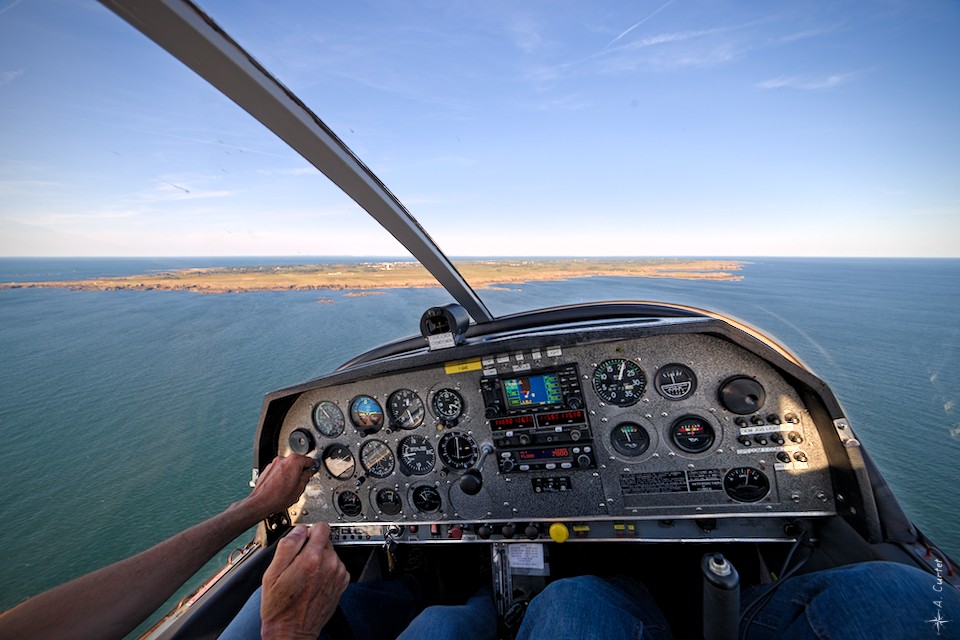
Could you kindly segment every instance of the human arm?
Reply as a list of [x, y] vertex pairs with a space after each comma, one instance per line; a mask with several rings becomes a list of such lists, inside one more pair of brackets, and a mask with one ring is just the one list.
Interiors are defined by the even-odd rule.
[[274, 558], [264, 575], [261, 605], [261, 637], [265, 640], [282, 640], [304, 638], [315, 639], [332, 616], [349, 581], [349, 575], [333, 548], [328, 524], [320, 523], [312, 527], [298, 526], [279, 542]]
[[143, 621], [226, 544], [269, 515], [284, 509], [297, 500], [312, 475], [313, 459], [293, 454], [287, 457], [274, 459], [260, 474], [257, 485], [251, 494], [229, 506], [225, 511], [168, 539], [141, 553], [88, 574], [28, 600], [0, 616], [0, 638], [121, 638]]

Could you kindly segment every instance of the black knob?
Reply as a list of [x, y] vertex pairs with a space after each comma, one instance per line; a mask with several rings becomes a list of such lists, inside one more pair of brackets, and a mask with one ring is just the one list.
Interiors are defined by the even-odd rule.
[[539, 529], [536, 525], [531, 523], [525, 528], [524, 533], [527, 538], [531, 540], [535, 540], [538, 539], [540, 533]]
[[518, 438], [520, 444], [522, 445], [526, 445], [530, 443], [530, 436], [526, 434], [521, 434]]
[[767, 440], [765, 436], [761, 435], [756, 435], [754, 438], [755, 442], [760, 445], [767, 445]]
[[741, 436], [737, 439], [741, 445], [746, 446], [748, 447], [752, 445], [752, 441], [746, 436]]
[[771, 440], [778, 445], [782, 445], [784, 444], [784, 440], [783, 436], [779, 433], [775, 433], [771, 435]]
[[468, 495], [476, 495], [481, 490], [483, 482], [480, 472], [475, 469], [466, 470], [459, 481], [459, 485], [462, 491]]
[[570, 409], [574, 409], [574, 410], [582, 408], [583, 405], [582, 400], [579, 396], [574, 395], [567, 398], [567, 405]]
[[752, 424], [757, 426], [761, 426], [765, 424], [763, 418], [762, 418], [758, 416], [754, 416], [750, 419]]
[[588, 455], [584, 454], [580, 454], [577, 458], [577, 463], [580, 468], [589, 468], [591, 464], [591, 459]]
[[314, 440], [311, 434], [307, 431], [303, 429], [296, 429], [289, 435], [289, 445], [291, 450], [295, 453], [305, 455], [314, 448]]
[[799, 419], [797, 415], [793, 413], [789, 413], [785, 415], [785, 418], [788, 423], [795, 424], [799, 423]]
[[506, 458], [500, 460], [501, 466], [501, 470], [506, 473], [511, 471], [515, 468], [515, 463], [511, 458]]
[[735, 419], [735, 424], [741, 428], [749, 426], [749, 424], [746, 419], [742, 417], [739, 417]]
[[782, 451], [778, 452], [776, 456], [779, 461], [783, 463], [790, 463], [791, 461], [790, 455], [787, 453]]
[[480, 525], [476, 531], [477, 534], [480, 538], [485, 540], [490, 538], [492, 534], [492, 529], [487, 525]]
[[774, 414], [771, 414], [767, 416], [767, 420], [770, 424], [774, 424], [777, 425], [781, 424], [781, 420], [778, 415]]
[[499, 403], [491, 403], [485, 407], [485, 417], [488, 419], [492, 419], [498, 417], [500, 414], [500, 407]]
[[733, 413], [741, 415], [751, 414], [761, 409], [765, 401], [765, 391], [762, 385], [754, 379], [744, 376], [736, 376], [724, 381], [719, 391], [719, 399], [723, 406]]
[[516, 532], [516, 528], [514, 524], [510, 523], [501, 526], [501, 534], [504, 538], [509, 539], [513, 538]]

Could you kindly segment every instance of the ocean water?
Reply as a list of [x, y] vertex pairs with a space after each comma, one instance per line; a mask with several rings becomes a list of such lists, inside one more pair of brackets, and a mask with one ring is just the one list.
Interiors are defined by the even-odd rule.
[[[363, 350], [418, 331], [419, 316], [427, 307], [451, 301], [441, 289], [389, 290], [377, 296], [345, 297], [343, 292], [275, 292], [211, 295], [182, 292], [80, 292], [52, 289], [0, 290], [0, 432], [3, 466], [0, 517], [8, 533], [0, 551], [0, 608], [144, 548], [212, 514], [248, 492], [254, 431], [264, 393], [324, 374]], [[960, 454], [960, 260], [786, 259], [749, 259], [738, 282], [605, 278], [512, 285], [480, 293], [496, 314], [603, 299], [668, 301], [722, 311], [768, 332], [793, 351], [833, 387], [853, 425], [914, 522], [953, 557], [960, 557], [960, 472], [955, 462]], [[304, 258], [192, 259], [0, 259], [0, 282], [94, 277], [198, 266], [311, 262]], [[225, 564], [226, 552], [210, 566]]]

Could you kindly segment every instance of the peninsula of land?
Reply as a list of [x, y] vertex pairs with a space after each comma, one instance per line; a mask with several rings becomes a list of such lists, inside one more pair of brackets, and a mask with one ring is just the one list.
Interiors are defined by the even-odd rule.
[[[376, 262], [209, 268], [197, 268], [150, 274], [80, 280], [0, 283], [0, 289], [23, 288], [64, 288], [87, 291], [106, 291], [110, 290], [187, 291], [210, 294], [272, 291], [351, 290], [373, 293], [372, 289], [419, 288], [440, 286], [421, 264], [408, 261], [382, 261]], [[744, 263], [727, 260], [639, 259], [499, 259], [457, 260], [454, 264], [469, 284], [476, 289], [492, 288], [498, 285], [604, 276], [687, 279], [692, 280], [739, 280], [743, 277], [737, 274]]]

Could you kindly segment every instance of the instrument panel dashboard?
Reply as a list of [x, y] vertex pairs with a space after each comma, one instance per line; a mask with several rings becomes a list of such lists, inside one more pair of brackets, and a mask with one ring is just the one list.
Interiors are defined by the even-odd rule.
[[279, 423], [276, 447], [280, 455], [293, 451], [317, 457], [318, 467], [299, 503], [289, 510], [293, 522], [330, 522], [339, 543], [380, 542], [388, 529], [392, 537], [428, 542], [563, 538], [660, 540], [785, 539], [791, 518], [836, 515], [829, 465], [820, 432], [794, 383], [766, 358], [726, 338], [679, 324], [683, 330], [551, 332], [516, 340], [491, 340], [466, 356], [458, 348], [410, 357], [374, 375], [333, 376], [303, 385], [287, 395], [289, 404]]

